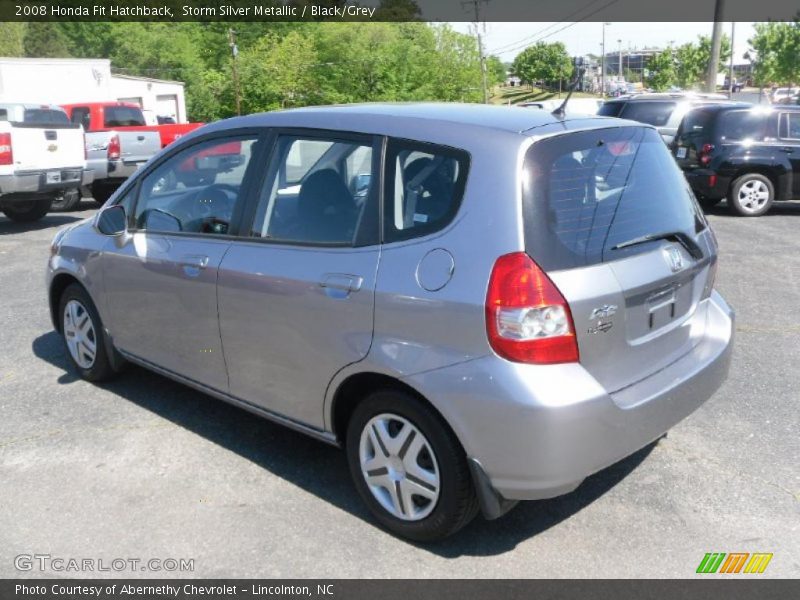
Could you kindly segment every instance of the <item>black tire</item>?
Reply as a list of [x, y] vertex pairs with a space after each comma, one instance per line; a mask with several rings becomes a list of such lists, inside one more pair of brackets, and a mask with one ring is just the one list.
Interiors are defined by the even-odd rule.
[[[773, 184], [769, 178], [763, 175], [756, 173], [749, 173], [741, 176], [736, 179], [731, 186], [728, 197], [728, 206], [732, 213], [738, 216], [754, 217], [763, 215], [769, 211], [774, 201], [775, 193]], [[747, 198], [748, 188], [755, 192], [763, 193], [765, 189], [767, 193], [766, 200], [758, 203], [755, 207], [749, 203]]]
[[[112, 378], [116, 373], [111, 364], [105, 342], [102, 322], [95, 306], [85, 289], [74, 282], [66, 288], [60, 297], [58, 310], [59, 326], [66, 355], [71, 368], [83, 379], [94, 382], [98, 382]], [[94, 332], [93, 339], [96, 351], [93, 362], [90, 366], [81, 366], [73, 357], [68, 344], [65, 329], [65, 311], [70, 301], [76, 301], [86, 312], [79, 313], [80, 319], [88, 315]]]
[[49, 212], [52, 202], [52, 198], [47, 198], [18, 204], [8, 205], [4, 207], [2, 212], [10, 219], [16, 222], [25, 223], [37, 221], [43, 218]]
[[698, 197], [697, 199], [702, 209], [706, 212], [710, 211], [718, 205], [723, 199], [717, 199], [702, 197]]
[[[441, 418], [429, 405], [410, 394], [396, 390], [387, 389], [374, 392], [364, 399], [356, 408], [348, 424], [346, 442], [346, 453], [351, 474], [357, 490], [369, 509], [381, 525], [394, 534], [418, 542], [431, 542], [448, 537], [467, 525], [478, 513], [479, 507], [465, 454], [455, 435]], [[404, 520], [392, 514], [380, 504], [371, 491], [362, 473], [359, 453], [362, 431], [374, 417], [387, 413], [404, 418], [420, 431], [432, 449], [440, 480], [439, 496], [431, 512], [419, 520]]]
[[115, 185], [97, 184], [93, 184], [91, 188], [92, 196], [95, 202], [98, 206], [102, 206], [113, 194], [119, 186]]
[[80, 190], [76, 188], [65, 190], [54, 199], [51, 206], [51, 211], [62, 212], [68, 212], [76, 209], [80, 203], [81, 199], [81, 194]]

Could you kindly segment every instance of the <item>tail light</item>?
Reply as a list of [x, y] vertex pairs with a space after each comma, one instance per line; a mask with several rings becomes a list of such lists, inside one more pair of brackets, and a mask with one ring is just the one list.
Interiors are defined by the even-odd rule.
[[120, 158], [121, 154], [120, 140], [118, 134], [113, 134], [109, 140], [107, 152], [107, 156], [109, 160], [117, 160]]
[[13, 165], [13, 153], [11, 137], [11, 133], [0, 133], [0, 165]]
[[555, 285], [541, 269], [527, 254], [520, 252], [502, 256], [496, 261], [490, 277], [485, 308], [488, 340], [494, 351], [502, 357], [515, 362], [549, 364], [578, 361], [579, 355], [574, 326], [569, 305]]
[[704, 165], [708, 165], [711, 161], [711, 154], [715, 148], [713, 144], [704, 144], [698, 154], [699, 162]]

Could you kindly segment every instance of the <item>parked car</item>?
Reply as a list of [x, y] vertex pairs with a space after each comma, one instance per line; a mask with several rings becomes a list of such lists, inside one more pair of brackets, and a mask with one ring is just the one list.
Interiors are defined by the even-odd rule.
[[[135, 104], [117, 102], [113, 103], [85, 103], [63, 106], [71, 121], [82, 126], [86, 132], [86, 152], [88, 164], [94, 172], [94, 181], [91, 187], [92, 197], [99, 203], [104, 203], [122, 183], [161, 149], [162, 145], [160, 133], [153, 127], [145, 127], [141, 110]], [[73, 207], [69, 205], [62, 208], [67, 211]]]
[[0, 209], [10, 219], [21, 222], [35, 221], [45, 216], [50, 209], [54, 198], [91, 183], [93, 175], [91, 171], [87, 171], [84, 150], [84, 134], [80, 126], [71, 124], [65, 112], [59, 107], [50, 105], [15, 103], [0, 104]]
[[738, 216], [760, 216], [769, 211], [774, 201], [800, 198], [800, 107], [785, 106], [765, 107], [749, 107], [740, 105], [722, 104], [695, 108], [685, 116], [671, 149], [691, 186], [704, 208], [711, 208], [727, 197], [729, 208]]
[[710, 102], [718, 102], [727, 98], [720, 94], [681, 92], [683, 93], [646, 93], [627, 96], [605, 102], [598, 111], [597, 115], [616, 117], [637, 121], [655, 126], [666, 143], [671, 142], [684, 115], [694, 106]]
[[794, 88], [782, 87], [780, 88], [776, 88], [770, 95], [770, 102], [773, 104], [785, 104], [790, 103], [794, 95], [800, 92], [800, 88]]
[[[416, 541], [431, 541], [456, 532], [481, 510], [487, 518], [498, 518], [520, 500], [547, 498], [573, 491], [585, 477], [648, 445], [706, 401], [726, 378], [732, 345], [733, 312], [713, 288], [718, 246], [681, 173], [655, 129], [639, 123], [582, 116], [559, 118], [546, 111], [459, 104], [374, 104], [279, 111], [217, 122], [180, 140], [132, 177], [94, 218], [63, 229], [54, 238], [47, 271], [51, 315], [73, 369], [88, 381], [107, 379], [128, 360], [345, 450], [355, 487], [377, 520], [388, 530]], [[202, 154], [227, 143], [241, 143], [242, 164], [205, 185], [164, 189], [162, 182], [188, 162], [203, 171]]]

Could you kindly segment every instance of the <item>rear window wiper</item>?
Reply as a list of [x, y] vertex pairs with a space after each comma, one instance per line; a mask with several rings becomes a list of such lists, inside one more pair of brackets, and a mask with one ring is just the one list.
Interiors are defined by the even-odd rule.
[[619, 243], [612, 247], [612, 250], [621, 249], [653, 241], [662, 240], [670, 240], [675, 241], [681, 244], [694, 259], [699, 260], [703, 258], [703, 254], [702, 250], [695, 240], [690, 236], [684, 232], [680, 231], [667, 232], [648, 234], [637, 237], [630, 240]]

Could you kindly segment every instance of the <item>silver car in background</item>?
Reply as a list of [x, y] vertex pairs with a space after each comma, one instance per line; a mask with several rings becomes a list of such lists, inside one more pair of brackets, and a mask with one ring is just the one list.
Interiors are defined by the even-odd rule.
[[109, 378], [130, 361], [344, 449], [356, 488], [380, 524], [394, 533], [420, 542], [441, 539], [463, 527], [481, 510], [488, 519], [500, 517], [519, 500], [549, 498], [574, 490], [585, 478], [656, 440], [710, 397], [726, 378], [732, 346], [733, 312], [714, 288], [717, 242], [682, 175], [653, 126], [602, 117], [559, 117], [544, 111], [457, 104], [373, 105], [301, 109], [236, 118], [210, 125], [167, 148], [130, 179], [94, 218], [61, 230], [53, 240], [47, 278], [50, 311], [73, 367], [88, 381]]

